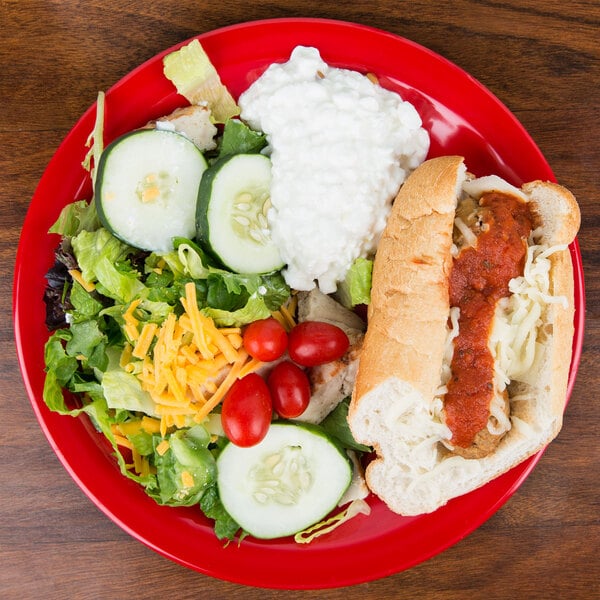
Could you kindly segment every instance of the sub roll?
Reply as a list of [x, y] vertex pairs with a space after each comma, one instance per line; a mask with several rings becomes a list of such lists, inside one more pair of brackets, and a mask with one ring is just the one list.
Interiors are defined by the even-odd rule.
[[348, 419], [356, 441], [373, 446], [378, 456], [366, 468], [367, 485], [394, 511], [407, 516], [434, 511], [450, 499], [473, 490], [515, 466], [548, 444], [560, 431], [565, 403], [574, 330], [573, 271], [568, 245], [574, 240], [580, 221], [579, 207], [571, 192], [554, 183], [535, 181], [516, 188], [495, 175], [476, 179], [468, 175], [462, 156], [448, 156], [425, 161], [405, 182], [396, 199], [376, 253], [366, 335], [363, 343]]

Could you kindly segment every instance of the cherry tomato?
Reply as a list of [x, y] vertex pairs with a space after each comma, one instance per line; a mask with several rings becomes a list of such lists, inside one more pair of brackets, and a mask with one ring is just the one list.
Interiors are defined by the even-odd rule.
[[261, 361], [267, 362], [275, 360], [282, 356], [286, 349], [288, 341], [287, 334], [283, 326], [273, 317], [252, 322], [245, 330], [243, 336], [243, 344], [245, 349], [249, 355]]
[[310, 384], [307, 376], [303, 370], [295, 364], [289, 361], [284, 361], [277, 364], [270, 373], [267, 383], [272, 396], [273, 408], [281, 418], [294, 418], [300, 416], [306, 409], [309, 403], [311, 394]]
[[255, 373], [251, 373], [235, 382], [226, 395], [223, 401], [221, 415], [221, 422], [226, 435], [231, 442], [238, 446], [247, 447], [255, 445], [265, 437], [270, 425], [272, 413], [272, 403], [268, 387], [264, 379]]
[[288, 352], [293, 361], [302, 366], [311, 367], [327, 363], [342, 358], [349, 346], [349, 339], [345, 332], [336, 326], [328, 323], [315, 321], [305, 321], [297, 325], [290, 331], [288, 341]]

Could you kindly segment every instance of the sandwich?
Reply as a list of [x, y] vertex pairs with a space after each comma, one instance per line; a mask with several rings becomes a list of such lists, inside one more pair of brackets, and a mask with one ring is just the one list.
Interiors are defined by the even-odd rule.
[[571, 192], [552, 182], [532, 181], [518, 188], [497, 176], [471, 177], [461, 156], [446, 156], [426, 161], [412, 173], [397, 195], [375, 256], [368, 320], [348, 416], [349, 427], [358, 442], [373, 446], [377, 456], [366, 466], [366, 483], [393, 511], [406, 516], [428, 513], [494, 479], [545, 447], [560, 431], [566, 399], [574, 329], [573, 271], [569, 248], [581, 224], [578, 205]]

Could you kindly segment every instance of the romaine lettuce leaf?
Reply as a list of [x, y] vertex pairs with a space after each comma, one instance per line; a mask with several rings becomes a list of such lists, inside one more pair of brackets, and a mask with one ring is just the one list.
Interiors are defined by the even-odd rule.
[[132, 249], [112, 235], [109, 231], [104, 228], [100, 228], [94, 231], [83, 230], [71, 240], [75, 255], [84, 280], [90, 282], [95, 282], [98, 278], [96, 272], [99, 264], [104, 260], [114, 265], [118, 261], [123, 260]]
[[125, 263], [112, 263], [107, 256], [101, 256], [95, 264], [95, 274], [97, 281], [97, 290], [105, 296], [111, 298], [120, 303], [127, 303], [138, 297], [144, 297], [147, 292], [146, 288], [139, 278], [139, 274], [134, 270], [126, 267]]
[[244, 307], [234, 311], [223, 310], [209, 307], [202, 309], [202, 313], [212, 318], [216, 325], [220, 327], [238, 327], [256, 320], [267, 318], [271, 315], [271, 311], [267, 307], [263, 299], [259, 297], [255, 294], [249, 298]]
[[[179, 429], [166, 437], [170, 447], [162, 455], [155, 451], [155, 464], [157, 471], [157, 489], [146, 490], [156, 501], [162, 504], [173, 506], [191, 506], [199, 503], [206, 489], [216, 481], [216, 462], [212, 454], [208, 449], [208, 445], [210, 438], [203, 426], [197, 425], [188, 429]], [[157, 445], [161, 440], [160, 436], [154, 436]]]
[[[203, 313], [214, 319], [218, 326], [239, 326], [270, 316], [270, 312], [278, 309], [289, 298], [290, 290], [280, 272], [265, 275], [253, 274], [238, 274], [210, 265], [206, 255], [194, 242], [178, 237], [175, 241], [176, 250], [162, 257], [173, 271], [175, 279], [179, 277], [186, 280], [195, 279], [197, 286], [198, 298], [206, 301], [206, 306], [202, 309]], [[206, 281], [206, 288], [198, 289], [198, 278]]]
[[78, 365], [77, 359], [66, 352], [63, 342], [70, 340], [73, 336], [72, 332], [68, 329], [61, 329], [56, 331], [50, 336], [45, 345], [44, 352], [46, 370], [52, 374], [57, 384], [65, 387], [77, 369]]
[[66, 237], [74, 237], [82, 231], [94, 231], [100, 227], [100, 223], [95, 206], [94, 199], [89, 203], [83, 199], [69, 204], [63, 208], [57, 220], [49, 230], [49, 233], [54, 233]]
[[118, 368], [110, 369], [103, 373], [101, 384], [108, 408], [126, 410], [136, 412], [142, 412], [150, 416], [158, 416], [156, 412], [156, 406], [150, 395], [142, 389], [140, 381], [136, 376], [117, 367]]
[[372, 279], [372, 271], [373, 261], [369, 259], [359, 257], [353, 263], [348, 271], [344, 280], [338, 286], [336, 296], [340, 303], [347, 308], [351, 308], [361, 304], [369, 304]]
[[225, 124], [218, 157], [219, 158], [229, 155], [238, 154], [259, 153], [267, 144], [266, 134], [251, 129], [244, 123], [237, 119], [230, 119]]
[[206, 103], [211, 110], [213, 121], [220, 123], [224, 123], [230, 118], [239, 114], [240, 110], [235, 101], [227, 89], [222, 83], [218, 73], [198, 40], [194, 41], [167, 55], [163, 59], [163, 73], [175, 86], [179, 94], [183, 95], [191, 104], [199, 104]]
[[66, 351], [69, 356], [90, 358], [95, 348], [102, 342], [106, 340], [105, 335], [100, 329], [97, 321], [92, 320], [72, 324], [69, 330], [71, 333], [71, 337], [66, 344]]
[[75, 323], [87, 320], [97, 316], [103, 308], [102, 303], [89, 292], [84, 289], [77, 281], [73, 281], [70, 291], [69, 299], [73, 309], [69, 311], [71, 318], [71, 322]]

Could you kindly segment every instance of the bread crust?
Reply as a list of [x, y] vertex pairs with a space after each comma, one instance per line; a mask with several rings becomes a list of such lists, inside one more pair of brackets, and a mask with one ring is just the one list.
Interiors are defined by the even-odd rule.
[[379, 244], [373, 268], [371, 300], [368, 310], [368, 324], [356, 378], [352, 410], [364, 395], [380, 384], [392, 374], [402, 379], [413, 381], [424, 396], [431, 396], [438, 384], [439, 370], [431, 366], [441, 365], [445, 338], [445, 326], [449, 309], [449, 297], [447, 281], [451, 264], [452, 227], [457, 200], [456, 183], [463, 168], [463, 157], [450, 156], [427, 162], [420, 166], [405, 183], [394, 201], [391, 213]]
[[[420, 166], [407, 180], [396, 199], [374, 263], [372, 297], [368, 324], [349, 413], [349, 425], [357, 440], [375, 447], [378, 457], [366, 468], [367, 485], [396, 513], [411, 515], [434, 511], [450, 499], [473, 490], [512, 468], [547, 445], [560, 432], [566, 399], [574, 330], [574, 286], [572, 261], [568, 248], [551, 254], [550, 295], [566, 298], [568, 304], [546, 303], [541, 316], [543, 324], [538, 335], [540, 350], [535, 372], [527, 383], [510, 383], [509, 390], [512, 427], [493, 452], [482, 458], [466, 458], [450, 454], [439, 444], [443, 423], [436, 422], [431, 407], [440, 377], [449, 308], [448, 276], [452, 261], [450, 253], [457, 185], [463, 171], [463, 158], [454, 156], [433, 159]], [[522, 186], [543, 229], [542, 242], [551, 246], [572, 243], [579, 228], [580, 214], [576, 200], [568, 190], [554, 183], [535, 181]], [[410, 437], [416, 429], [420, 430], [417, 446], [432, 446], [425, 459], [409, 449], [402, 436]]]

